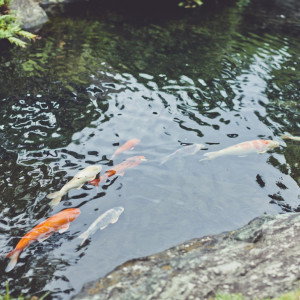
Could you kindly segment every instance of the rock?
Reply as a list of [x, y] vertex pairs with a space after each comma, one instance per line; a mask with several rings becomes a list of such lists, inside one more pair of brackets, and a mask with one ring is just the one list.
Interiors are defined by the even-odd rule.
[[248, 299], [272, 298], [286, 292], [299, 288], [300, 268], [300, 213], [272, 216], [268, 215], [254, 219], [250, 223], [238, 230], [191, 240], [160, 253], [146, 257], [125, 262], [103, 278], [91, 283], [87, 283], [79, 294], [72, 298], [81, 300], [120, 299], [206, 299], [214, 296], [217, 292], [232, 293], [241, 293]]
[[10, 6], [10, 9], [15, 11], [15, 14], [17, 18], [22, 24], [22, 28], [27, 29], [25, 30], [32, 29], [37, 29], [43, 25], [44, 23], [48, 21], [48, 18], [46, 12], [39, 6], [38, 2], [31, 0], [13, 0]]

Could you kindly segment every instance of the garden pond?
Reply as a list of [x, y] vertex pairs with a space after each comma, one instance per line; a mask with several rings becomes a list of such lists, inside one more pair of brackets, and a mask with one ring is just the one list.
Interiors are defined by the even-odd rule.
[[[11, 292], [15, 297], [20, 294], [40, 296], [51, 290], [50, 299], [68, 299], [79, 291], [85, 283], [103, 276], [125, 261], [158, 252], [193, 238], [233, 230], [264, 214], [290, 213], [300, 210], [300, 168], [299, 164], [300, 142], [281, 139], [282, 134], [300, 135], [299, 119], [300, 75], [300, 26], [296, 1], [292, 7], [279, 1], [240, 0], [235, 2], [188, 9], [176, 7], [118, 7], [90, 2], [69, 5], [63, 13], [51, 17], [38, 34], [42, 37], [24, 49], [13, 47], [2, 47], [0, 58], [0, 254], [4, 255], [12, 250], [23, 235], [45, 219], [67, 208], [78, 207], [81, 213], [66, 232], [54, 234], [42, 243], [35, 242], [22, 252], [15, 268], [9, 273], [4, 272], [8, 261], [2, 257], [0, 267], [0, 294], [5, 292], [5, 281], [9, 282]], [[101, 174], [130, 156], [143, 155], [147, 160], [126, 171], [124, 176], [115, 176], [97, 188], [90, 184], [70, 191], [57, 206], [51, 207], [47, 195], [59, 189], [80, 170], [92, 164], [100, 164], [103, 168]], [[279, 142], [281, 146], [263, 154], [254, 153], [245, 157], [231, 156], [201, 161], [204, 153], [254, 139], [271, 139]], [[81, 240], [77, 238], [103, 213], [114, 207], [123, 207], [124, 211], [117, 222], [97, 231], [80, 247]], [[207, 147], [192, 155], [175, 157], [162, 164], [161, 160], [170, 153], [194, 143], [203, 144]], [[108, 160], [120, 146], [130, 139], [141, 140], [134, 148], [116, 156], [113, 161]]]

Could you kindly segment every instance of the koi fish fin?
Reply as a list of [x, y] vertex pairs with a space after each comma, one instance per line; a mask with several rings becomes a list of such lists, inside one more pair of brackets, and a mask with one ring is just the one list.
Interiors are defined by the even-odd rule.
[[88, 231], [86, 231], [84, 232], [80, 235], [78, 237], [79, 239], [83, 239], [80, 245], [81, 247], [87, 239], [88, 239], [89, 235]]
[[266, 152], [266, 150], [265, 150], [261, 151], [257, 152], [260, 154], [262, 154]]
[[70, 225], [70, 223], [69, 223], [62, 225], [58, 231], [60, 234], [61, 234], [68, 230]]
[[216, 156], [217, 158], [217, 152], [208, 152], [206, 153], [202, 156], [206, 157], [198, 161], [200, 161], [211, 160], [215, 158]]
[[116, 174], [116, 171], [112, 169], [113, 170], [109, 170], [104, 173], [107, 174], [107, 177], [110, 177]]
[[52, 193], [51, 193], [47, 195], [48, 200], [49, 199], [53, 199], [55, 198], [59, 195], [59, 191], [57, 191]]
[[101, 225], [100, 230], [101, 230], [105, 229], [108, 225], [109, 224], [102, 226]]
[[10, 261], [7, 266], [5, 270], [5, 272], [10, 272], [15, 266], [17, 262], [19, 255], [21, 251], [19, 250], [13, 250], [13, 251], [7, 254], [6, 257], [11, 259], [10, 260]]
[[96, 179], [89, 181], [89, 183], [97, 187], [99, 185], [100, 179], [101, 178], [97, 179]]
[[113, 219], [112, 219], [110, 223], [113, 224], [117, 222], [119, 218], [117, 217]]
[[58, 205], [61, 200], [62, 197], [59, 193], [58, 196], [51, 201], [50, 204], [51, 206], [55, 206]]
[[52, 234], [53, 233], [49, 233], [47, 234], [46, 234], [42, 237], [38, 238], [38, 241], [41, 243], [48, 239]]
[[282, 134], [281, 137], [283, 139], [291, 139], [291, 136], [284, 134]]
[[84, 184], [84, 183], [77, 188], [77, 189], [81, 189]]

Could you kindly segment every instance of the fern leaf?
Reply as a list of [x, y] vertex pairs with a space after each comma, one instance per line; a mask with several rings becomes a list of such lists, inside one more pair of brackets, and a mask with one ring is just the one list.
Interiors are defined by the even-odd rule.
[[27, 44], [27, 43], [23, 41], [18, 38], [14, 37], [8, 37], [8, 40], [12, 43], [16, 44], [18, 46], [25, 48]]
[[19, 30], [21, 31], [16, 32], [17, 34], [26, 38], [30, 40], [38, 39], [37, 38], [38, 36], [29, 32], [23, 30]]

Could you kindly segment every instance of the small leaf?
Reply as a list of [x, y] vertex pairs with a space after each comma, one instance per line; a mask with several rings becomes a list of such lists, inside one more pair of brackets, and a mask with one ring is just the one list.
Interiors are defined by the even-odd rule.
[[12, 43], [24, 48], [26, 47], [27, 43], [15, 37], [8, 37], [8, 40]]

